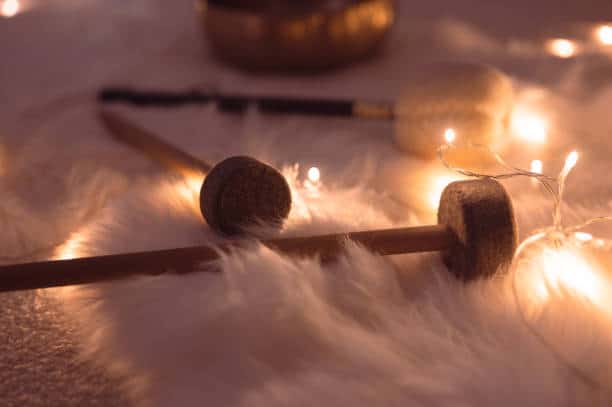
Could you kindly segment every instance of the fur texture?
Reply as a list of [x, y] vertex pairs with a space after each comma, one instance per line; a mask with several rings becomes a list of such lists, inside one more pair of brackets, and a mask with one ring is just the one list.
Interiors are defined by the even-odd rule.
[[[0, 380], [0, 391], [9, 404], [117, 404], [129, 401], [90, 390], [94, 378], [74, 380], [72, 364], [58, 365], [55, 360], [78, 360], [84, 372], [90, 367], [111, 378], [99, 388], [119, 387], [132, 404], [157, 406], [236, 405], [579, 405], [609, 404], [609, 394], [569, 368], [528, 329], [517, 312], [509, 275], [465, 285], [451, 278], [435, 254], [381, 258], [351, 244], [339, 262], [323, 265], [315, 259], [288, 259], [253, 243], [250, 249], [229, 254], [218, 262], [223, 272], [145, 277], [98, 285], [3, 295], [3, 319], [11, 344], [0, 356], [1, 367], [15, 381]], [[406, 10], [382, 56], [348, 70], [317, 77], [256, 77], [219, 66], [211, 60], [202, 61], [197, 28], [175, 23], [190, 20], [193, 12], [184, 6], [168, 9], [167, 2], [134, 1], [124, 8], [95, 3], [59, 2], [14, 22], [23, 44], [48, 34], [45, 48], [60, 55], [41, 79], [37, 68], [20, 71], [19, 89], [9, 80], [2, 88], [16, 97], [2, 115], [23, 122], [23, 141], [14, 121], [7, 120], [7, 136], [2, 138], [2, 166], [0, 211], [2, 262], [39, 256], [80, 256], [192, 245], [218, 241], [199, 216], [196, 193], [188, 182], [164, 173], [132, 151], [112, 143], [97, 122], [88, 90], [113, 80], [152, 86], [180, 87], [205, 82], [221, 89], [394, 100], [403, 82], [418, 68], [412, 61], [471, 60], [493, 64], [512, 75], [518, 105], [542, 112], [550, 121], [548, 145], [527, 147], [508, 133], [509, 146], [504, 155], [511, 163], [527, 168], [531, 159], [543, 159], [546, 172], [555, 175], [569, 149], [579, 148], [582, 159], [568, 180], [565, 216], [567, 223], [609, 212], [612, 189], [605, 176], [609, 169], [612, 87], [600, 78], [610, 78], [610, 60], [581, 59], [573, 66], [546, 60], [538, 71], [530, 68], [542, 58], [534, 40], [518, 50], [460, 20], [414, 21]], [[294, 207], [282, 235], [391, 227], [432, 222], [436, 212], [430, 207], [431, 183], [423, 181], [441, 166], [404, 155], [392, 145], [391, 124], [260, 116], [255, 111], [242, 118], [220, 114], [212, 106], [176, 110], [123, 110], [126, 115], [195, 154], [213, 161], [234, 154], [248, 154], [282, 168], [294, 192]], [[538, 328], [548, 338], [566, 338], [557, 348], [588, 376], [609, 384], [603, 371], [612, 363], [607, 313], [566, 294], [548, 304], [548, 323]], [[550, 199], [526, 178], [507, 181], [523, 236], [550, 223]], [[42, 314], [34, 305], [61, 311], [61, 318], [44, 313], [47, 321], [62, 321], [53, 334], [70, 340], [72, 351], [47, 357], [36, 349], [52, 347], [33, 320]], [[7, 67], [38, 66], [41, 62], [0, 35], [0, 43], [17, 56]], [[83, 23], [112, 19], [114, 26], [93, 24], [75, 55], [64, 44]], [[74, 65], [93, 56], [113, 62], [75, 73]], [[322, 182], [317, 186], [305, 181], [305, 170], [313, 164], [321, 168]], [[56, 364], [62, 382], [32, 373]], [[45, 80], [54, 83], [33, 106], [30, 97]], [[13, 348], [25, 355], [20, 365], [7, 356]], [[46, 25], [40, 20], [54, 11], [62, 16]], [[34, 376], [41, 387], [19, 387], [13, 383], [31, 383]], [[604, 225], [593, 232], [605, 237], [611, 227]]]

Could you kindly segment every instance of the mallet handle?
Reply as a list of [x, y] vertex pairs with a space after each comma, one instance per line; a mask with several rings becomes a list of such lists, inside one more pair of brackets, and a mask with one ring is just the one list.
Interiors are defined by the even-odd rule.
[[378, 103], [341, 99], [299, 98], [291, 97], [253, 96], [209, 93], [193, 90], [180, 92], [164, 91], [145, 91], [123, 88], [105, 88], [98, 93], [98, 100], [102, 103], [110, 103], [123, 102], [141, 106], [158, 106], [171, 107], [189, 104], [205, 104], [215, 101], [220, 111], [235, 113], [244, 113], [250, 105], [255, 105], [261, 113], [274, 114], [297, 114], [323, 116], [356, 117], [375, 119], [392, 119], [394, 115], [392, 105], [385, 103]]
[[99, 115], [101, 120], [110, 131], [114, 138], [119, 141], [139, 150], [160, 163], [169, 169], [180, 173], [187, 176], [195, 174], [207, 173], [212, 169], [211, 165], [167, 143], [152, 133], [140, 127], [133, 124], [118, 114], [105, 110], [100, 110]]
[[[219, 258], [219, 253], [238, 247], [239, 243], [231, 243], [215, 247], [203, 246], [91, 257], [66, 260], [57, 260], [0, 266], [0, 291], [11, 291], [90, 283], [123, 278], [134, 275], [151, 274], [159, 274], [167, 272], [183, 273], [197, 271], [211, 271], [215, 268], [203, 268], [202, 264]], [[444, 250], [456, 244], [456, 237], [446, 226], [440, 225], [357, 232], [301, 237], [264, 240], [262, 244], [283, 254], [299, 256], [311, 256], [318, 255], [322, 258], [332, 258], [341, 252], [346, 240], [352, 240], [377, 253], [384, 255]]]

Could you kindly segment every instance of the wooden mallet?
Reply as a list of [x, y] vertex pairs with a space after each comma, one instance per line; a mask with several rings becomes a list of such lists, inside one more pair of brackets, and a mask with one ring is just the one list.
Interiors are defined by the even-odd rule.
[[[517, 241], [516, 225], [511, 202], [504, 188], [496, 181], [489, 179], [452, 182], [442, 193], [438, 216], [439, 225], [290, 238], [283, 238], [260, 241], [264, 245], [283, 254], [298, 256], [320, 256], [324, 258], [332, 258], [341, 252], [347, 240], [351, 240], [381, 255], [390, 255], [417, 252], [442, 251], [443, 260], [454, 275], [463, 280], [470, 280], [491, 275], [501, 268], [509, 265], [515, 252]], [[221, 252], [226, 252], [238, 246], [241, 242], [234, 242], [215, 247], [205, 246], [72, 259], [0, 266], [0, 291], [10, 291], [89, 283], [118, 279], [134, 275], [158, 274], [172, 271], [180, 273], [211, 270], [215, 268], [202, 267], [203, 263], [218, 259]]]
[[139, 150], [171, 170], [189, 177], [206, 175], [200, 191], [200, 208], [203, 216], [211, 228], [226, 234], [235, 234], [241, 232], [246, 227], [259, 223], [276, 226], [280, 226], [289, 213], [291, 206], [291, 191], [284, 177], [276, 169], [253, 158], [242, 156], [230, 157], [213, 166], [182, 151], [164, 141], [152, 133], [135, 125], [117, 114], [106, 110], [101, 110], [99, 114], [101, 119], [115, 139]]

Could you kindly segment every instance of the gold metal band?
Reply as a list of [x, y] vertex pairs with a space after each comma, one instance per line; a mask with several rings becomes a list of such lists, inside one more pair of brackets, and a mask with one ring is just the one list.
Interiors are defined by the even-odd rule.
[[353, 116], [364, 118], [373, 119], [385, 119], [389, 120], [394, 118], [393, 105], [385, 103], [381, 103], [359, 102], [358, 101], [353, 104]]

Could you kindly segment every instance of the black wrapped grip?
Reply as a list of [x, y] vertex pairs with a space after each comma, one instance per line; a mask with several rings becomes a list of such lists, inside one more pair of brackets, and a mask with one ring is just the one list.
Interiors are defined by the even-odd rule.
[[353, 107], [355, 102], [350, 100], [316, 99], [258, 96], [230, 95], [222, 95], [214, 93], [206, 93], [196, 90], [179, 92], [165, 91], [142, 91], [125, 88], [105, 88], [98, 93], [98, 101], [103, 104], [116, 103], [125, 103], [145, 107], [177, 107], [190, 104], [206, 104], [215, 101], [219, 110], [234, 113], [244, 113], [250, 106], [255, 105], [260, 112], [272, 114], [293, 114], [348, 117], [353, 116]]

